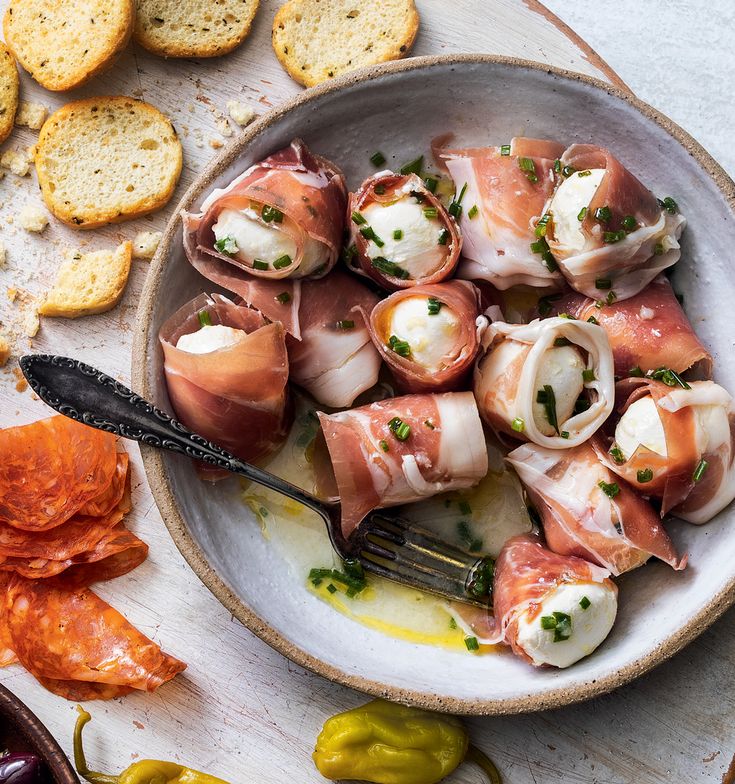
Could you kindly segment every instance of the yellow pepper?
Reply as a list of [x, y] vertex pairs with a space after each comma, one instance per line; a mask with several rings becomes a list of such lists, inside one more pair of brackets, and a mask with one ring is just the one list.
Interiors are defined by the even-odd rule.
[[74, 759], [78, 774], [92, 784], [229, 784], [221, 779], [174, 763], [154, 760], [141, 760], [134, 763], [117, 776], [95, 772], [88, 769], [82, 742], [83, 727], [91, 720], [90, 714], [77, 705], [79, 714], [74, 731]]
[[469, 745], [469, 738], [465, 728], [459, 719], [393, 703], [378, 699], [352, 710], [338, 714], [327, 720], [317, 740], [313, 758], [318, 771], [329, 780], [345, 779], [365, 781], [377, 784], [434, 784], [449, 775], [466, 759], [474, 761], [486, 771], [492, 784], [500, 784], [500, 777], [494, 765], [483, 753]]

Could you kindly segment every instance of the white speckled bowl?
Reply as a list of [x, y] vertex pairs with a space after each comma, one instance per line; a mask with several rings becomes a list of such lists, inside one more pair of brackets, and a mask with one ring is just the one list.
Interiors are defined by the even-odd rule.
[[[144, 448], [143, 453], [151, 488], [173, 538], [197, 574], [231, 612], [269, 644], [298, 663], [339, 682], [371, 693], [440, 710], [469, 713], [512, 713], [549, 708], [588, 698], [623, 684], [671, 656], [717, 618], [735, 600], [735, 510], [728, 510], [704, 528], [674, 523], [671, 533], [679, 549], [690, 553], [690, 568], [678, 574], [657, 562], [621, 579], [620, 615], [611, 636], [595, 654], [565, 671], [535, 669], [509, 655], [473, 656], [392, 639], [341, 616], [303, 589], [303, 576], [290, 573], [237, 498], [235, 482], [212, 487], [197, 481], [192, 465], [183, 458]], [[717, 361], [717, 380], [735, 390], [734, 334], [729, 316], [735, 301], [735, 279], [731, 265], [735, 185], [699, 145], [666, 117], [621, 91], [588, 78], [521, 61], [474, 55], [411, 59], [358, 72], [301, 95], [257, 121], [203, 173], [182, 200], [181, 208], [196, 206], [213, 187], [221, 187], [254, 162], [300, 135], [315, 150], [342, 166], [352, 187], [372, 170], [368, 156], [378, 148], [398, 164], [428, 150], [431, 138], [452, 130], [459, 145], [494, 145], [521, 134], [605, 145], [659, 195], [674, 195], [687, 219], [682, 258], [675, 272], [676, 288], [685, 293], [687, 313]], [[168, 410], [157, 332], [166, 317], [201, 290], [211, 288], [187, 263], [182, 248], [180, 218], [173, 218], [152, 266], [140, 306], [134, 354], [134, 388]]]

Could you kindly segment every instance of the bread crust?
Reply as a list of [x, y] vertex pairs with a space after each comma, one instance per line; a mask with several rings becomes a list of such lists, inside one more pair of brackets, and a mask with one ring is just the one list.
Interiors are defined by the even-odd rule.
[[19, 103], [19, 78], [15, 60], [11, 51], [0, 41], [0, 144], [4, 142], [12, 132]]

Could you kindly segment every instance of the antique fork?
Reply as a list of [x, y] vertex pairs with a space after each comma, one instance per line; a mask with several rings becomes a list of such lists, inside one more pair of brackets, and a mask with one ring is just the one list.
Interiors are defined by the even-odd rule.
[[47, 404], [61, 414], [88, 425], [152, 447], [169, 450], [229, 471], [291, 498], [319, 514], [325, 523], [334, 551], [349, 565], [358, 562], [365, 571], [452, 600], [485, 607], [489, 605], [492, 588], [492, 561], [488, 558], [480, 558], [440, 539], [433, 533], [411, 525], [404, 519], [379, 509], [369, 513], [349, 538], [342, 535], [340, 504], [322, 501], [300, 488], [253, 465], [244, 462], [203, 437], [191, 432], [180, 423], [101, 371], [74, 359], [59, 355], [24, 355], [20, 360], [20, 366], [33, 391]]

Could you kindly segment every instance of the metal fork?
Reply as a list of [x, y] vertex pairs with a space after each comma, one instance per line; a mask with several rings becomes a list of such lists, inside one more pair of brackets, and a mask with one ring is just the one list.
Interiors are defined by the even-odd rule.
[[319, 514], [325, 523], [332, 545], [341, 559], [354, 568], [356, 561], [367, 572], [456, 601], [488, 607], [492, 588], [492, 561], [488, 558], [480, 558], [440, 539], [433, 533], [411, 525], [403, 518], [378, 510], [369, 513], [349, 538], [342, 535], [340, 504], [322, 501], [300, 488], [253, 465], [244, 462], [203, 437], [190, 431], [180, 423], [101, 371], [74, 359], [58, 355], [24, 355], [20, 360], [20, 366], [33, 391], [49, 406], [65, 416], [88, 425], [152, 447], [169, 450], [229, 471], [291, 498]]

